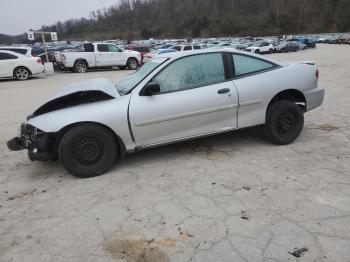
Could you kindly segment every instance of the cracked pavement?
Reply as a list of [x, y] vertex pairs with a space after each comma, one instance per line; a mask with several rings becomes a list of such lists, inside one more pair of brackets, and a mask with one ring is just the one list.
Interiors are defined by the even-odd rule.
[[[320, 70], [320, 84], [326, 88], [326, 98], [323, 106], [306, 114], [304, 131], [295, 143], [287, 146], [273, 146], [264, 139], [261, 128], [257, 127], [143, 151], [130, 155], [105, 175], [87, 180], [78, 179], [66, 173], [58, 163], [29, 162], [26, 152], [9, 152], [4, 143], [16, 134], [17, 127], [45, 98], [64, 85], [84, 78], [105, 77], [115, 81], [128, 72], [116, 70], [91, 72], [85, 74], [61, 73], [24, 82], [4, 80], [0, 81], [0, 244], [0, 261], [95, 261], [161, 261], [235, 261], [269, 262], [280, 261], [350, 261], [350, 105], [350, 46], [319, 45], [317, 49], [284, 54], [270, 55], [278, 60], [315, 60]], [[127, 241], [123, 245], [136, 244], [132, 247], [110, 246], [113, 241]], [[308, 248], [299, 258], [291, 254], [297, 248]], [[127, 252], [137, 252], [133, 256]]]

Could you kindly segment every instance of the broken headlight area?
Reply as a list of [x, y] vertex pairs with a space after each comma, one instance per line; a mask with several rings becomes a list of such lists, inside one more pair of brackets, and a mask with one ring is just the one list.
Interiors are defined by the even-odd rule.
[[52, 151], [53, 146], [55, 145], [56, 141], [55, 135], [51, 133], [47, 133], [35, 127], [28, 124], [22, 124], [19, 133], [18, 137], [16, 137], [8, 141], [7, 144], [8, 148], [13, 151], [17, 151], [25, 149], [28, 149], [28, 153], [30, 160], [35, 161], [35, 160], [40, 161], [48, 161], [54, 157]]

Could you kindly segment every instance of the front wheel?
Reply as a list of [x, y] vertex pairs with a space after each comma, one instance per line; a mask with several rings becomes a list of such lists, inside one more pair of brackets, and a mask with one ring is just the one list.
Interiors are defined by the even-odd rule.
[[134, 58], [129, 58], [127, 62], [127, 68], [131, 70], [136, 70], [138, 67], [138, 61]]
[[269, 52], [269, 54], [272, 54], [273, 53], [273, 49], [270, 49]]
[[260, 50], [258, 49], [256, 49], [255, 52], [256, 54], [260, 54]]
[[108, 171], [113, 166], [117, 159], [118, 153], [117, 142], [113, 133], [109, 130], [101, 126], [93, 124], [81, 124], [67, 131], [60, 141], [58, 152], [59, 152], [59, 159], [65, 169], [70, 173], [81, 178], [86, 178], [98, 176]]
[[275, 102], [268, 107], [265, 126], [265, 133], [268, 139], [273, 143], [280, 145], [286, 145], [292, 143], [300, 134], [303, 128], [304, 124], [304, 116], [302, 111], [298, 105], [293, 102], [287, 101], [281, 101]]

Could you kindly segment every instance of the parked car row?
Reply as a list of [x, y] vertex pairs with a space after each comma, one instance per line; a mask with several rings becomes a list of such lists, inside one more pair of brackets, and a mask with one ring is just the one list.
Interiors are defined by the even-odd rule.
[[[52, 62], [55, 69], [64, 70], [83, 73], [90, 69], [118, 67], [121, 69], [129, 69], [133, 70], [157, 56], [164, 53], [209, 49], [234, 48], [240, 50], [258, 54], [293, 52], [310, 48], [316, 48], [316, 43], [345, 44], [350, 44], [350, 34], [334, 34], [332, 35], [312, 35], [290, 36], [250, 37], [205, 38], [197, 39], [170, 39], [156, 40], [152, 39], [139, 41], [134, 41], [130, 43], [122, 40], [109, 40], [96, 43], [85, 42], [55, 42], [47, 43], [48, 61], [46, 55], [43, 45], [39, 43], [33, 45], [2, 47], [0, 45], [0, 51], [6, 50], [30, 57], [36, 56], [40, 58], [43, 65], [46, 62]], [[12, 68], [8, 60], [4, 62], [8, 67], [7, 71]], [[29, 76], [34, 74], [33, 73], [28, 67]], [[13, 71], [12, 76], [16, 77]]]
[[343, 35], [334, 35], [321, 37], [318, 39], [318, 43], [336, 44], [349, 44], [350, 46], [350, 34], [345, 34]]

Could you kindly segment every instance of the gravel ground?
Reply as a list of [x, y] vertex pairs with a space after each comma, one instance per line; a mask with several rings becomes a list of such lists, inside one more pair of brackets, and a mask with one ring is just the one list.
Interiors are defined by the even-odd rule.
[[115, 81], [127, 72], [118, 70], [91, 72], [86, 74], [60, 73], [23, 82], [0, 80], [0, 261], [85, 261], [133, 261], [156, 262], [179, 261], [308, 261], [350, 261], [350, 117], [350, 46], [320, 45], [317, 49], [285, 54], [270, 55], [279, 60], [315, 60], [320, 68], [320, 84], [326, 88], [326, 99], [323, 106], [307, 114], [305, 128], [299, 139], [291, 145], [279, 147], [266, 143], [259, 128], [244, 130], [140, 152], [129, 156], [106, 175], [92, 179], [82, 180], [67, 174], [58, 163], [29, 162], [26, 152], [9, 152], [5, 145], [6, 141], [16, 135], [17, 126], [49, 95], [64, 85], [85, 78], [105, 77]]

